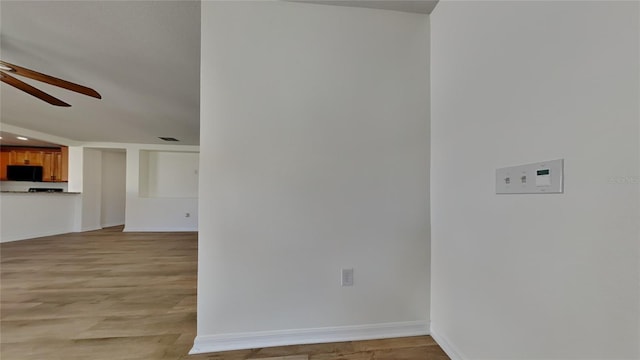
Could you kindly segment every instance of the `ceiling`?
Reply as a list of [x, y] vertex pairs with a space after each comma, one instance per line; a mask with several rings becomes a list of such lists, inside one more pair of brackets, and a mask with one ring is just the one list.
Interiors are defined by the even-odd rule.
[[173, 137], [181, 141], [176, 144], [196, 145], [199, 141], [200, 1], [1, 1], [0, 6], [0, 56], [4, 61], [94, 88], [103, 96], [101, 100], [74, 93], [35, 81], [19, 78], [72, 105], [70, 108], [55, 107], [5, 84], [0, 85], [0, 122], [19, 127], [78, 141], [140, 143], [163, 143], [158, 136]]
[[371, 8], [407, 12], [429, 14], [432, 12], [438, 1], [439, 0], [359, 0], [289, 0], [296, 2], [302, 2], [318, 4], [343, 6]]
[[[180, 140], [169, 144], [199, 145], [200, 17], [200, 1], [111, 1], [4, 1], [0, 1], [0, 58], [7, 62], [93, 88], [103, 96], [99, 100], [24, 78], [20, 79], [72, 105], [70, 108], [55, 107], [5, 84], [0, 85], [0, 123], [81, 142], [109, 142], [159, 144], [165, 142], [157, 137], [172, 137]], [[301, 1], [334, 5], [356, 6], [423, 13], [429, 13], [437, 2], [432, 0], [406, 1], [397, 0]]]
[[5, 146], [10, 146], [33, 147], [59, 147], [59, 144], [52, 143], [35, 139], [29, 138], [24, 137], [20, 135], [4, 131], [0, 131], [0, 145]]

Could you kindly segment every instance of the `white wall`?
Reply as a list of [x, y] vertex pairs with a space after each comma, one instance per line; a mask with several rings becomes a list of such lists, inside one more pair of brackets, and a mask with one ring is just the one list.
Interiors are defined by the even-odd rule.
[[83, 166], [84, 162], [83, 158], [84, 154], [84, 149], [80, 146], [70, 146], [69, 149], [68, 179], [68, 191], [73, 192], [82, 192], [83, 184]]
[[[196, 197], [149, 197], [148, 191], [143, 189], [149, 181], [149, 154], [161, 154], [162, 161], [157, 162], [152, 175], [159, 174], [166, 176], [175, 175], [183, 170], [184, 164], [174, 161], [165, 161], [164, 158], [177, 159], [196, 167], [199, 146], [139, 144], [110, 143], [86, 143], [81, 146], [70, 147], [69, 191], [81, 191], [83, 200], [81, 212], [83, 231], [125, 223], [124, 231], [198, 231], [198, 206], [197, 189], [193, 188], [193, 178], [185, 182], [189, 187], [188, 193]], [[172, 195], [184, 196], [174, 188]], [[183, 153], [189, 155], [185, 157], [170, 155]], [[102, 204], [105, 197], [109, 198], [106, 204]], [[122, 209], [122, 201], [125, 201], [125, 210]], [[123, 170], [123, 157], [126, 161]], [[122, 180], [121, 176], [125, 176], [127, 180]]]
[[102, 179], [102, 155], [101, 150], [85, 148], [83, 149], [82, 184], [82, 220], [81, 231], [88, 231], [101, 229], [101, 219]]
[[199, 158], [198, 153], [165, 151], [147, 151], [145, 155], [146, 165], [141, 161], [140, 189], [144, 196], [151, 197], [198, 198], [198, 176]]
[[[82, 193], [73, 202], [76, 207], [72, 212], [64, 209], [69, 204], [58, 207], [51, 201], [41, 201], [42, 197], [34, 197], [40, 205], [38, 211], [63, 215], [64, 221], [59, 221], [59, 216], [50, 217], [57, 222], [41, 222], [42, 226], [34, 226], [26, 222], [15, 222], [3, 219], [4, 229], [1, 230], [2, 240], [9, 239], [13, 240], [71, 232], [93, 230], [126, 222], [125, 231], [198, 231], [198, 219], [197, 178], [193, 172], [197, 168], [199, 146], [140, 144], [108, 143], [89, 142], [85, 143], [55, 137], [8, 125], [2, 124], [4, 130], [62, 144], [69, 145], [69, 180], [68, 184], [58, 183], [31, 183], [1, 182], [2, 191], [23, 191], [36, 184], [41, 184], [46, 187], [62, 187], [65, 191]], [[171, 195], [181, 197], [150, 198], [140, 192], [139, 175], [141, 171], [139, 158], [140, 152], [145, 153], [171, 154], [165, 158], [180, 159], [184, 162], [167, 161], [163, 158], [155, 169], [162, 174], [177, 174], [184, 169], [185, 164], [189, 165], [191, 176], [185, 181], [188, 186], [187, 194], [179, 192], [174, 186], [178, 183], [174, 181], [162, 185], [162, 189], [172, 189]], [[122, 166], [123, 158], [126, 158], [126, 171]], [[65, 224], [67, 220], [72, 221], [73, 225], [56, 225]], [[120, 155], [114, 155], [113, 151], [121, 151]], [[144, 163], [143, 169], [148, 168], [148, 163]], [[178, 155], [182, 153], [189, 154], [185, 157]], [[124, 148], [127, 155], [121, 152]], [[118, 176], [126, 176], [126, 180]], [[126, 212], [122, 204], [124, 200]], [[33, 205], [30, 199], [29, 206]]]
[[[194, 181], [188, 180], [181, 184], [189, 187], [188, 191], [180, 193], [174, 186], [171, 193], [172, 197], [158, 197], [156, 193], [150, 195], [148, 190], [150, 176], [158, 174], [166, 176], [173, 176], [180, 180], [180, 173], [183, 169], [183, 165], [172, 161], [163, 161], [169, 158], [173, 159], [178, 158], [184, 160], [183, 156], [171, 156], [176, 153], [184, 153], [189, 160], [188, 164], [196, 165], [197, 153], [200, 149], [196, 146], [174, 146], [131, 144], [124, 144], [126, 148], [126, 198], [125, 231], [198, 231], [198, 201], [197, 188], [193, 188]], [[149, 160], [158, 157], [162, 158], [161, 162], [156, 161], [149, 173]], [[193, 177], [196, 169], [190, 168], [188, 176]], [[170, 183], [173, 185], [178, 184], [182, 181], [175, 180]], [[184, 196], [187, 193], [195, 197]]]
[[[441, 2], [431, 16], [432, 32], [432, 309], [432, 334], [457, 359], [639, 359], [639, 184], [639, 2]], [[495, 168], [547, 160], [565, 158], [565, 194], [550, 195], [495, 195]]]
[[[429, 166], [428, 19], [426, 15], [366, 9], [281, 2], [203, 2], [202, 9], [200, 212], [202, 219], [199, 235], [198, 333], [193, 352], [293, 343], [316, 342], [427, 333], [429, 317], [429, 253], [428, 170]], [[340, 287], [340, 268], [355, 268], [355, 287]]]
[[116, 151], [102, 150], [102, 171], [101, 206], [101, 227], [107, 227], [125, 224], [126, 188], [126, 153], [123, 151]]
[[80, 230], [76, 222], [77, 211], [80, 207], [81, 195], [75, 194], [35, 193], [1, 193], [0, 198], [0, 242], [13, 241], [72, 232]]

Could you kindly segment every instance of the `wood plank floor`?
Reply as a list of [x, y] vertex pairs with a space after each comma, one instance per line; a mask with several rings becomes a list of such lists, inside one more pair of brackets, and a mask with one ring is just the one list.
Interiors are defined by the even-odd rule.
[[440, 360], [450, 359], [429, 336], [367, 341], [266, 348], [188, 356], [196, 331], [197, 234], [193, 233], [124, 233], [117, 227], [92, 232], [78, 233], [0, 244], [0, 360], [59, 359], [70, 360], [103, 359], [142, 360], [261, 359], [312, 360], [409, 359]]

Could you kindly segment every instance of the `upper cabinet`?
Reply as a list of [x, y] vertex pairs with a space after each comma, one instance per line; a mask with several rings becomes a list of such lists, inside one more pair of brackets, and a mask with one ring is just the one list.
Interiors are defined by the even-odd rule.
[[10, 162], [10, 156], [11, 156], [10, 152], [6, 151], [0, 151], [0, 180], [6, 180], [7, 178], [7, 166]]
[[64, 182], [68, 181], [68, 147], [52, 148], [35, 148], [13, 147], [0, 147], [0, 180], [7, 180], [7, 165], [30, 165], [43, 167], [43, 177], [42, 181], [49, 182]]
[[[9, 152], [10, 156], [10, 161], [9, 165], [35, 165], [42, 166], [44, 157], [44, 151], [38, 150], [32, 150], [19, 149], [15, 150], [12, 150]], [[50, 151], [57, 151], [55, 150], [47, 150]]]
[[61, 165], [60, 169], [61, 181], [66, 182], [68, 182], [68, 174], [69, 154], [69, 150], [67, 146], [62, 146], [61, 149]]
[[62, 152], [45, 152], [43, 159], [43, 181], [67, 181], [62, 179]]

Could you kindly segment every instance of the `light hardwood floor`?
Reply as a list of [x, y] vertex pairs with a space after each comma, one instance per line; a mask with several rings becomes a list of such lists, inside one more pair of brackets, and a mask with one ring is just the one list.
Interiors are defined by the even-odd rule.
[[398, 359], [444, 360], [449, 359], [429, 336], [379, 340], [266, 348], [187, 356], [195, 336], [196, 320], [197, 235], [193, 233], [124, 233], [117, 227], [91, 232], [70, 234], [0, 244], [0, 360], [58, 359], [71, 360], [129, 360], [276, 359], [298, 360], [305, 359], [323, 360]]

